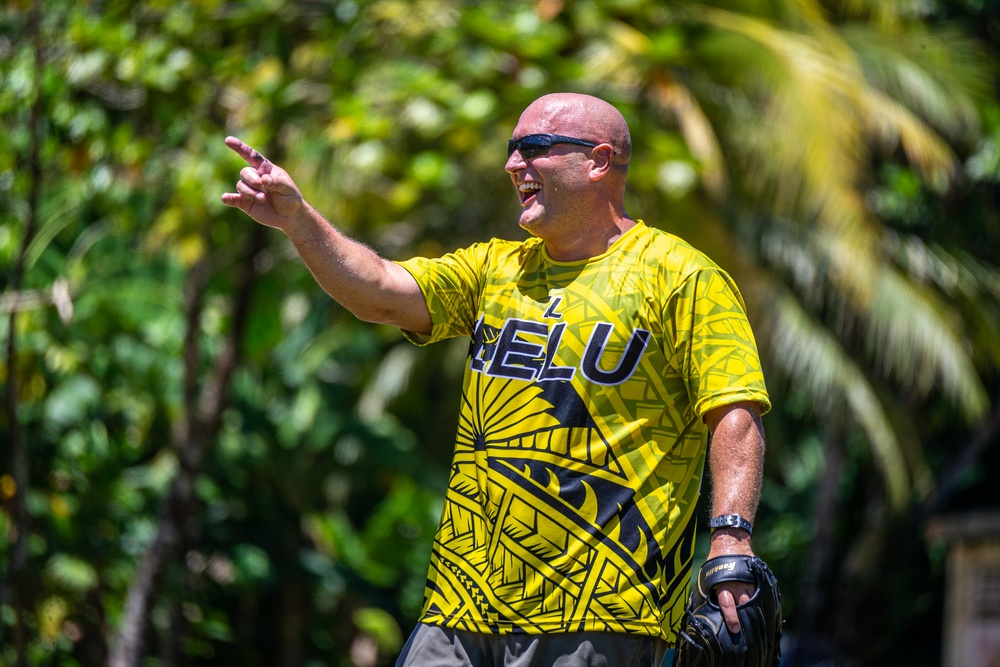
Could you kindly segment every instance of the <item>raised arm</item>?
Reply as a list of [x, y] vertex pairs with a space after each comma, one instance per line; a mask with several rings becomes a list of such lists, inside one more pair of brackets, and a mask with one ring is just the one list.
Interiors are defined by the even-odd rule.
[[[708, 412], [704, 418], [712, 433], [709, 455], [709, 465], [712, 484], [712, 517], [727, 514], [738, 514], [752, 523], [755, 518], [761, 491], [765, 443], [759, 408], [756, 403], [749, 402], [723, 406]], [[740, 528], [720, 528], [712, 533], [708, 557], [737, 554], [753, 555], [750, 533]], [[735, 606], [749, 600], [754, 591], [753, 586], [739, 583], [727, 583], [719, 586], [716, 592], [727, 625], [734, 634], [740, 627]]]
[[289, 238], [321, 287], [334, 299], [363, 320], [393, 325], [415, 333], [430, 334], [431, 319], [421, 292], [414, 278], [398, 264], [384, 259], [368, 247], [342, 234], [305, 200], [289, 174], [239, 139], [229, 136], [225, 143], [249, 164], [241, 170], [235, 192], [224, 193], [221, 200], [225, 205], [240, 209], [257, 222], [283, 231]]

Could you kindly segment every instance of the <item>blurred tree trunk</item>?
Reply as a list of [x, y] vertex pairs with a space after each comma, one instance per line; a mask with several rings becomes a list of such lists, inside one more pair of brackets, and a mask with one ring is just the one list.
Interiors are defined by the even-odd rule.
[[266, 241], [266, 227], [253, 225], [234, 286], [235, 300], [229, 336], [207, 376], [201, 379], [199, 371], [199, 331], [207, 285], [212, 272], [213, 255], [207, 255], [194, 266], [189, 275], [185, 291], [186, 334], [184, 344], [184, 415], [174, 428], [173, 438], [179, 465], [158, 523], [156, 535], [141, 559], [127, 594], [119, 629], [108, 660], [109, 667], [137, 667], [142, 656], [143, 639], [158, 578], [169, 560], [176, 555], [185, 541], [196, 535], [198, 522], [195, 483], [207, 452], [219, 433], [229, 381], [238, 363], [256, 275], [254, 264]]
[[178, 667], [183, 664], [181, 658], [183, 654], [181, 646], [185, 624], [180, 602], [172, 598], [169, 602], [169, 627], [161, 648], [160, 657], [162, 667]]
[[[303, 638], [308, 634], [309, 596], [300, 571], [295, 570], [288, 573], [281, 588], [279, 600], [279, 643], [276, 663], [277, 667], [301, 667], [305, 661]], [[286, 487], [282, 512], [282, 529], [280, 542], [283, 563], [298, 563], [306, 546], [302, 528], [303, 520], [300, 495], [296, 487]]]
[[832, 575], [835, 543], [833, 529], [838, 513], [838, 491], [845, 458], [842, 441], [843, 434], [841, 410], [836, 410], [837, 417], [831, 418], [827, 425], [824, 452], [824, 470], [817, 493], [812, 521], [815, 531], [803, 577], [800, 597], [802, 609], [800, 624], [804, 642], [809, 645], [811, 639], [822, 636], [824, 622], [829, 616], [830, 597], [828, 593], [830, 589], [829, 582]]
[[[43, 97], [41, 81], [44, 62], [43, 37], [41, 33], [41, 0], [36, 0], [31, 11], [28, 32], [33, 45], [34, 61], [33, 97], [30, 115], [30, 145], [27, 158], [28, 187], [26, 220], [20, 247], [10, 275], [9, 292], [15, 296], [15, 302], [9, 314], [6, 359], [5, 409], [8, 431], [10, 475], [14, 485], [13, 502], [13, 514], [15, 533], [7, 570], [0, 584], [0, 608], [5, 608], [12, 601], [16, 620], [14, 634], [16, 665], [26, 665], [26, 634], [24, 622], [25, 611], [32, 604], [25, 597], [22, 575], [27, 563], [27, 540], [32, 528], [26, 505], [26, 498], [30, 480], [25, 438], [19, 419], [19, 380], [17, 330], [18, 308], [16, 301], [24, 281], [27, 251], [36, 231], [43, 178], [41, 160], [43, 124]], [[0, 622], [0, 647], [4, 644], [3, 632], [4, 624]]]
[[1000, 401], [996, 401], [987, 420], [981, 424], [968, 441], [958, 449], [958, 454], [940, 476], [938, 483], [918, 511], [921, 518], [926, 518], [941, 510], [962, 487], [962, 482], [969, 472], [981, 459], [991, 444], [995, 443], [1000, 435]]
[[308, 598], [302, 584], [299, 580], [295, 579], [282, 586], [280, 618], [281, 628], [281, 643], [278, 667], [301, 667], [303, 660], [302, 639], [307, 632], [306, 613]]
[[832, 637], [836, 645], [861, 664], [880, 664], [875, 661], [886, 640], [881, 635], [886, 629], [888, 602], [884, 597], [887, 581], [893, 573], [893, 559], [901, 557], [896, 551], [898, 545], [891, 539], [900, 522], [888, 508], [882, 487], [877, 480], [867, 484], [862, 514], [853, 521], [856, 536], [850, 544], [840, 568], [835, 594], [825, 621], [827, 637]]

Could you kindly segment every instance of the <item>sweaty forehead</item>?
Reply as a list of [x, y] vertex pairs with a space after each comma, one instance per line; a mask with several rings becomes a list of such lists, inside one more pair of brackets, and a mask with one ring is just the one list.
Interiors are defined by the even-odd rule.
[[586, 115], [579, 105], [553, 100], [539, 100], [528, 107], [522, 114], [513, 134], [516, 137], [539, 133], [566, 134], [578, 136], [589, 128]]
[[626, 120], [614, 106], [606, 101], [590, 95], [575, 93], [552, 93], [538, 98], [524, 110], [512, 134], [513, 138], [518, 138], [531, 134], [562, 134], [598, 143], [610, 143], [614, 148], [616, 165], [628, 165], [631, 155], [631, 138]]

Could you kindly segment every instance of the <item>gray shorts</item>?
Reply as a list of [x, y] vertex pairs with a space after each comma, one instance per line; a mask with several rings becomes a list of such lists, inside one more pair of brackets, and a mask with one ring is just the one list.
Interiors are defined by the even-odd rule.
[[586, 632], [540, 635], [488, 635], [418, 623], [397, 660], [396, 667], [661, 667], [668, 651], [667, 643], [660, 638], [616, 633]]

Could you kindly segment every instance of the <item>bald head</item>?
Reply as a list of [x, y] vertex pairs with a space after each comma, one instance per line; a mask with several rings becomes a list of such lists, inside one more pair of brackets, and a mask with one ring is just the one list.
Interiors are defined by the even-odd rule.
[[530, 104], [522, 113], [512, 134], [512, 140], [521, 140], [532, 135], [562, 135], [540, 151], [528, 150], [527, 158], [516, 141], [511, 146], [505, 168], [515, 186], [521, 205], [519, 225], [543, 240], [547, 251], [554, 260], [567, 261], [596, 256], [609, 248], [612, 243], [636, 223], [626, 213], [625, 196], [628, 165], [631, 154], [630, 134], [623, 116], [610, 104], [593, 96], [571, 93], [557, 93], [543, 96]]
[[609, 143], [615, 148], [613, 163], [616, 167], [627, 167], [631, 156], [631, 142], [629, 129], [623, 116], [614, 106], [599, 98], [589, 95], [573, 93], [554, 93], [540, 97], [529, 105], [522, 116], [530, 115], [546, 125], [546, 132], [567, 135], [599, 143]]

